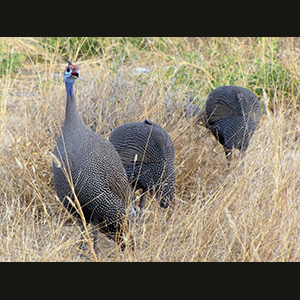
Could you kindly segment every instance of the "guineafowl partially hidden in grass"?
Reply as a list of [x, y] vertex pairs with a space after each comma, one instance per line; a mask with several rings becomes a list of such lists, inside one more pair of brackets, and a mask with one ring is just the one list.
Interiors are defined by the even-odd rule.
[[114, 130], [109, 137], [110, 142], [114, 145], [120, 156], [130, 182], [135, 190], [142, 189], [143, 194], [140, 200], [140, 210], [141, 213], [146, 201], [146, 192], [148, 191], [152, 194], [156, 194], [156, 198], [160, 200], [160, 206], [166, 209], [173, 200], [175, 188], [175, 148], [172, 140], [167, 132], [160, 125], [148, 120], [144, 121], [124, 124]]
[[230, 164], [232, 149], [237, 148], [244, 154], [248, 147], [250, 140], [260, 121], [261, 115], [261, 110], [259, 102], [256, 95], [252, 92], [244, 87], [232, 86], [220, 86], [210, 93], [206, 101], [204, 110], [190, 102], [185, 108], [186, 116], [189, 117], [193, 116], [212, 132], [218, 141], [223, 145], [228, 163]]
[[[127, 205], [129, 205], [130, 199], [129, 194], [130, 190], [126, 173], [118, 153], [110, 142], [100, 135], [94, 132], [85, 125], [79, 113], [76, 103], [74, 93], [74, 86], [76, 79], [81, 78], [79, 68], [68, 61], [69, 65], [65, 68], [64, 78], [67, 94], [66, 113], [61, 135], [58, 140], [54, 152], [55, 158], [53, 162], [53, 172], [55, 188], [59, 198], [65, 207], [73, 216], [77, 218], [82, 226], [82, 212], [87, 223], [90, 223], [95, 226], [94, 235], [94, 249], [97, 254], [97, 228], [119, 244], [123, 250], [125, 247], [125, 226], [124, 222]], [[133, 248], [133, 240], [130, 236], [130, 244]], [[78, 200], [80, 204], [78, 207]]]
[[260, 121], [261, 115], [261, 110], [259, 102], [256, 95], [252, 92], [244, 87], [232, 86], [220, 86], [211, 92], [207, 98], [204, 111], [200, 111], [201, 118], [207, 128], [209, 128], [218, 141], [223, 145], [227, 159], [230, 161], [232, 150], [233, 148], [237, 148], [244, 154], [248, 147], [250, 140]]

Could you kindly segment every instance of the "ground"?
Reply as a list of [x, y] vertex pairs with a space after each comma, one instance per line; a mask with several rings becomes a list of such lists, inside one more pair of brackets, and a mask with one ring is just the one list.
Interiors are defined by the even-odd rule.
[[[300, 195], [299, 182], [300, 168], [298, 91], [299, 57], [298, 38], [186, 38], [76, 39], [1, 38], [0, 115], [0, 242], [0, 261], [253, 261], [299, 261], [300, 255], [299, 225], [300, 215], [299, 203]], [[63, 208], [55, 193], [52, 172], [52, 153], [64, 119], [66, 97], [63, 75], [67, 57], [79, 66], [84, 81], [76, 83], [76, 96], [79, 109], [85, 123], [94, 130], [107, 138], [112, 130], [121, 124], [149, 119], [159, 124], [170, 134], [176, 148], [176, 190], [173, 208], [163, 210], [156, 199], [148, 196], [145, 220], [133, 224], [131, 230], [136, 242], [135, 250], [122, 251], [102, 234], [99, 240], [99, 257], [93, 257], [87, 235], [82, 236], [76, 223]], [[263, 115], [244, 158], [234, 151], [232, 166], [228, 166], [222, 147], [207, 129], [197, 122], [197, 118], [186, 116], [183, 108], [190, 99], [201, 108], [210, 91], [218, 86], [232, 84], [247, 87], [258, 95]], [[82, 241], [85, 247], [79, 248]]]

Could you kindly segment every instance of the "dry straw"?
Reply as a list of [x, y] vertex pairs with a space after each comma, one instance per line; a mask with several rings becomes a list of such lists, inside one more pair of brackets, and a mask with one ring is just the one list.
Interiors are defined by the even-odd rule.
[[[88, 39], [72, 44], [67, 40], [72, 57], [67, 57], [61, 39], [49, 46], [43, 39], [27, 38], [3, 38], [0, 43], [2, 52], [14, 50], [15, 60], [24, 58], [15, 71], [8, 66], [0, 80], [1, 100], [0, 111], [1, 123], [0, 140], [0, 261], [84, 261], [88, 260], [111, 261], [298, 261], [300, 257], [299, 222], [300, 172], [298, 92], [299, 56], [299, 40], [292, 38], [192, 38], [180, 38], [142, 39], [138, 48], [131, 43], [115, 38], [103, 40], [104, 47], [95, 49], [92, 55], [81, 52]], [[136, 242], [135, 250], [120, 251], [114, 242], [101, 235], [99, 241], [99, 258], [92, 253], [90, 226], [85, 224], [86, 234], [82, 236], [80, 229], [58, 201], [53, 184], [52, 171], [53, 149], [63, 121], [65, 110], [65, 89], [62, 81], [65, 58], [73, 59], [80, 68], [85, 81], [77, 85], [76, 92], [79, 109], [86, 124], [107, 138], [114, 128], [126, 122], [141, 121], [146, 118], [160, 124], [170, 135], [174, 142], [176, 151], [176, 190], [173, 208], [164, 211], [154, 197], [148, 197], [144, 222], [132, 224], [131, 232]], [[206, 129], [197, 123], [195, 119], [185, 117], [182, 108], [183, 102], [193, 96], [197, 104], [202, 105], [209, 92], [215, 87], [232, 83], [244, 86], [258, 93], [264, 113], [259, 127], [253, 137], [243, 162], [235, 150], [231, 168], [227, 166], [222, 147]], [[267, 69], [271, 62], [274, 69]], [[79, 247], [83, 241], [86, 247]]]

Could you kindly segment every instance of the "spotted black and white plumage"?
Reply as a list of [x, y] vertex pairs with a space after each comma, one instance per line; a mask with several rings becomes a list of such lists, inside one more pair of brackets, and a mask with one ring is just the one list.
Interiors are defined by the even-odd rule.
[[204, 123], [212, 132], [218, 141], [223, 145], [227, 159], [229, 159], [233, 148], [237, 148], [244, 153], [248, 148], [250, 140], [260, 121], [261, 115], [261, 110], [259, 102], [256, 95], [252, 92], [244, 87], [232, 86], [221, 86], [212, 91], [209, 95], [206, 102], [204, 114], [202, 111], [202, 120], [204, 117]]
[[114, 145], [120, 156], [130, 182], [133, 188], [142, 189], [144, 194], [140, 201], [140, 210], [144, 207], [146, 199], [146, 192], [149, 191], [152, 195], [155, 194], [157, 199], [159, 199], [161, 207], [167, 208], [173, 200], [175, 188], [175, 148], [172, 140], [167, 132], [160, 125], [148, 120], [144, 121], [124, 124], [114, 130], [109, 137], [110, 142]]
[[[53, 163], [53, 172], [55, 188], [59, 198], [70, 213], [81, 221], [80, 212], [73, 206], [76, 205], [75, 194], [80, 203], [86, 222], [91, 223], [97, 227], [110, 238], [121, 244], [122, 249], [125, 248], [123, 226], [127, 205], [129, 205], [129, 194], [130, 190], [126, 173], [118, 153], [110, 142], [102, 136], [94, 132], [85, 125], [80, 115], [76, 104], [73, 87], [76, 79], [80, 77], [78, 68], [70, 62], [65, 72], [65, 79], [67, 94], [66, 115], [61, 135], [58, 140], [54, 152], [56, 158]], [[95, 248], [97, 234], [95, 237]]]

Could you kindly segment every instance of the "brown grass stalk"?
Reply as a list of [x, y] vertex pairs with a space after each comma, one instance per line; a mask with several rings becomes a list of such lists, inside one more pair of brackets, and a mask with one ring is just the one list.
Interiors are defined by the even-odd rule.
[[[62, 81], [66, 55], [58, 42], [50, 47], [42, 39], [28, 38], [3, 38], [0, 45], [26, 57], [15, 73], [10, 65], [0, 81], [0, 182], [0, 261], [85, 261], [80, 245], [82, 241], [88, 244], [88, 252], [92, 260], [107, 261], [300, 261], [299, 221], [300, 217], [299, 201], [300, 197], [299, 100], [298, 84], [300, 44], [297, 38], [264, 38], [173, 38], [165, 39], [151, 38], [152, 46], [145, 39], [139, 49], [128, 43], [124, 47], [117, 38], [105, 40], [107, 48], [92, 55], [81, 54], [87, 39], [82, 39], [71, 49], [84, 78], [76, 92], [79, 109], [86, 124], [107, 138], [113, 129], [124, 123], [150, 119], [164, 127], [174, 141], [176, 152], [176, 191], [173, 207], [163, 211], [155, 197], [148, 195], [144, 221], [132, 224], [127, 234], [132, 234], [136, 243], [134, 252], [126, 248], [123, 253], [116, 244], [101, 234], [98, 242], [99, 258], [93, 254], [92, 239], [89, 235], [90, 225], [85, 224], [85, 237], [81, 235], [77, 224], [67, 213], [57, 198], [53, 185], [52, 164], [55, 142], [60, 133], [65, 111], [65, 88]], [[232, 165], [229, 168], [222, 148], [209, 131], [184, 115], [181, 108], [189, 96], [195, 97], [195, 103], [201, 105], [214, 85], [227, 84], [236, 77], [236, 84], [241, 84], [259, 93], [263, 115], [261, 122], [251, 141], [243, 161], [237, 150], [233, 152]], [[263, 83], [258, 77], [265, 74], [257, 72], [253, 78], [248, 75], [265, 62], [266, 70], [270, 61], [277, 63], [278, 73], [270, 73]], [[280, 73], [281, 65], [285, 72]]]

